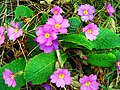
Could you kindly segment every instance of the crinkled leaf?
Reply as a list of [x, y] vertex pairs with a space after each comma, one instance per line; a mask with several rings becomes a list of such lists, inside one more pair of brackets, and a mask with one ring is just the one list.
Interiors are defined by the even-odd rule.
[[93, 47], [93, 48], [98, 49], [108, 49], [113, 48], [120, 47], [120, 37], [118, 36], [116, 35], [118, 34], [113, 33], [113, 32], [106, 28], [100, 28], [100, 34], [98, 35], [96, 40], [92, 41]]
[[67, 42], [70, 42], [75, 43], [79, 45], [83, 46], [90, 50], [92, 50], [92, 43], [88, 40], [87, 39], [84, 35], [78, 34], [69, 34], [67, 35], [61, 35], [59, 38]]
[[4, 83], [6, 82], [4, 81], [2, 73], [4, 72], [6, 68], [11, 70], [12, 72], [17, 73], [20, 71], [23, 71], [24, 70], [26, 65], [26, 61], [23, 59], [18, 59], [16, 60], [15, 60], [12, 62], [8, 64], [7, 64], [0, 68], [0, 90], [20, 90], [20, 86], [21, 88], [24, 84], [25, 86], [26, 81], [25, 81], [23, 73], [22, 75], [18, 75], [16, 78], [16, 82], [17, 84], [15, 88], [11, 87], [8, 87], [8, 85]]
[[43, 25], [47, 22], [48, 16], [49, 15], [45, 12], [43, 12], [42, 18], [40, 24]]
[[114, 64], [116, 64], [114, 63], [118, 60], [116, 60], [116, 56], [114, 54], [110, 53], [108, 54], [88, 54], [87, 56], [88, 60], [87, 61], [88, 63], [93, 65], [94, 66], [104, 67], [108, 67]]
[[52, 74], [53, 74], [55, 66], [54, 68], [54, 66], [56, 59], [56, 57], [55, 52], [53, 52], [48, 54], [44, 53], [41, 53], [32, 58], [31, 60], [27, 65], [25, 69], [25, 75], [27, 82], [32, 81], [33, 84], [40, 84], [47, 81], [49, 76]]
[[25, 17], [30, 18], [34, 13], [35, 12], [28, 7], [23, 5], [20, 5], [16, 7], [15, 12], [15, 17], [19, 20], [17, 21], [21, 21], [21, 17]]
[[69, 32], [76, 32], [79, 27], [81, 22], [79, 18], [77, 17], [70, 17], [72, 18], [68, 18], [70, 25], [70, 27], [68, 29]]

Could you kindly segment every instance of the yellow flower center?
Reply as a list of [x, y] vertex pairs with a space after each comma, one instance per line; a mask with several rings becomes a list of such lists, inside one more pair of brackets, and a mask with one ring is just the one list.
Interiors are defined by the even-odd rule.
[[59, 24], [55, 24], [55, 27], [56, 29], [60, 29], [60, 25]]
[[10, 78], [13, 79], [15, 78], [15, 75], [10, 75]]
[[17, 33], [18, 33], [18, 29], [15, 29], [14, 32]]
[[58, 14], [58, 10], [55, 10], [54, 13], [57, 14]]
[[90, 86], [91, 84], [90, 80], [89, 82], [88, 80], [86, 83], [86, 86]]
[[88, 11], [86, 10], [85, 9], [83, 13], [86, 15], [88, 15]]
[[0, 40], [2, 37], [2, 35], [0, 35]]
[[87, 33], [88, 31], [88, 34], [90, 34], [92, 33], [92, 29], [88, 29]]
[[64, 74], [60, 74], [59, 77], [59, 79], [63, 79], [64, 78]]
[[120, 66], [120, 62], [118, 62], [118, 66]]
[[49, 32], [48, 34], [47, 32], [44, 36], [46, 37], [44, 38], [49, 38], [50, 36]]

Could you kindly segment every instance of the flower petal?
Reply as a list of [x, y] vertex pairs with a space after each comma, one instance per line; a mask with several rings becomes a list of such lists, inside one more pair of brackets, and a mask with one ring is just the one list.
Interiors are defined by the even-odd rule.
[[82, 21], [88, 22], [87, 21], [89, 20], [89, 16], [83, 16], [81, 17]]
[[56, 24], [61, 24], [63, 20], [63, 17], [60, 15], [54, 15], [53, 18], [55, 20]]
[[8, 86], [11, 86], [13, 82], [10, 78], [8, 78], [5, 80], [5, 84], [8, 84]]
[[94, 81], [92, 82], [91, 83], [90, 88], [93, 90], [98, 90], [98, 89], [100, 85], [98, 82]]
[[12, 87], [15, 87], [16, 85], [16, 81], [14, 80], [13, 79]]
[[63, 28], [68, 28], [70, 25], [68, 20], [67, 19], [63, 19], [63, 20], [60, 26]]
[[45, 54], [46, 53], [48, 53], [52, 52], [53, 48], [53, 46], [46, 46], [44, 49]]
[[42, 36], [38, 36], [36, 39], [36, 41], [40, 43], [40, 44], [44, 44], [47, 40], [46, 38]]
[[56, 86], [59, 87], [61, 86], [62, 88], [65, 87], [65, 81], [62, 79], [58, 79], [56, 83]]
[[58, 76], [57, 78], [54, 74], [51, 76], [50, 77], [52, 83], [56, 83], [58, 78]]
[[45, 33], [50, 32], [52, 32], [52, 27], [49, 25], [45, 24], [42, 29], [43, 29], [44, 34]]
[[79, 81], [81, 84], [85, 83], [89, 80], [89, 76], [88, 78], [85, 74], [85, 76], [82, 77], [84, 78], [80, 78]]
[[97, 77], [96, 75], [91, 74], [89, 77], [91, 82], [94, 81], [96, 81]]
[[65, 83], [66, 85], [70, 85], [71, 81], [72, 81], [72, 77], [66, 77], [68, 78], [64, 78]]
[[13, 20], [12, 22], [11, 20], [11, 24], [14, 28], [16, 25]]
[[44, 34], [43, 30], [42, 32], [42, 27], [39, 26], [37, 32], [36, 30], [36, 35], [39, 36]]
[[66, 29], [59, 29], [60, 34], [63, 34], [67, 33], [68, 30]]
[[48, 22], [47, 20], [46, 24], [51, 25], [55, 25], [55, 20], [52, 18], [48, 18]]
[[0, 26], [0, 34], [2, 35], [4, 32], [4, 26]]
[[91, 34], [85, 33], [87, 39], [91, 40], [92, 41], [96, 39], [96, 36]]
[[15, 29], [11, 27], [9, 27], [8, 29], [7, 27], [7, 32], [8, 32], [7, 36], [9, 36], [14, 33], [14, 31]]
[[51, 43], [53, 43], [53, 46], [54, 50], [58, 50], [59, 46], [58, 48], [58, 44], [57, 40], [55, 40]]
[[48, 46], [49, 46], [52, 41], [52, 40], [51, 36], [50, 38], [46, 39], [46, 41], [45, 45]]
[[20, 22], [19, 22], [14, 26], [17, 28], [19, 28], [20, 24]]
[[22, 34], [23, 33], [21, 27], [18, 32], [16, 34], [16, 38], [20, 37]]
[[16, 39], [16, 37], [14, 33], [8, 37], [10, 38], [8, 39], [15, 41]]
[[57, 33], [53, 32], [51, 34], [53, 40], [57, 39]]
[[4, 43], [5, 37], [3, 33], [1, 40], [0, 38], [0, 45]]

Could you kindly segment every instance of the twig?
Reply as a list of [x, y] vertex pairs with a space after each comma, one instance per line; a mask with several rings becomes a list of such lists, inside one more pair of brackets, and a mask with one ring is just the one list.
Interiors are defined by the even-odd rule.
[[38, 46], [38, 45], [30, 51], [27, 56], [29, 56]]
[[27, 59], [23, 50], [19, 41], [18, 39], [18, 41], [19, 45], [24, 57], [27, 63]]

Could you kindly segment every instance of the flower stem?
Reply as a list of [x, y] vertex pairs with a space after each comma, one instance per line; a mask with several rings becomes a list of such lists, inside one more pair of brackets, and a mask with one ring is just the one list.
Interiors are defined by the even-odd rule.
[[120, 73], [118, 73], [117, 76], [117, 78], [115, 86], [117, 87], [117, 86], [119, 82], [119, 77], [120, 79], [119, 75]]
[[24, 73], [24, 71], [22, 70], [18, 72], [15, 74], [15, 77]]
[[57, 55], [59, 63], [61, 68], [63, 67], [63, 63], [61, 58], [59, 50], [56, 50]]

